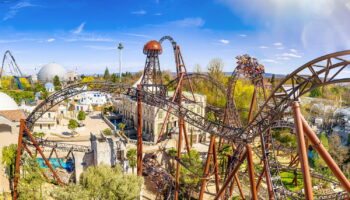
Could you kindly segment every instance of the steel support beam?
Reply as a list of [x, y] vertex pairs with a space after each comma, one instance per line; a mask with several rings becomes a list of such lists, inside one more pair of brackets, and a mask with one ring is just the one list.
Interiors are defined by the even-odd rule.
[[344, 188], [350, 195], [350, 183], [345, 176], [336, 163], [332, 158], [319, 139], [311, 128], [303, 117], [304, 116], [301, 116], [302, 126], [305, 133], [313, 145], [313, 147], [319, 154], [321, 158], [325, 161], [329, 168], [333, 173]]
[[[180, 161], [181, 158], [182, 144], [182, 137], [183, 133], [184, 121], [182, 114], [180, 114], [178, 121], [179, 126], [178, 129], [179, 130], [178, 137], [177, 157]], [[175, 200], [177, 200], [179, 199], [180, 187], [180, 169], [181, 167], [180, 162], [177, 162], [176, 167], [175, 187], [175, 197], [174, 195]], [[179, 88], [178, 86], [178, 104], [181, 105], [182, 105], [182, 84]], [[182, 73], [181, 75], [183, 75]]]
[[210, 142], [208, 150], [207, 157], [204, 170], [203, 173], [203, 177], [201, 185], [201, 188], [199, 196], [199, 200], [202, 200], [204, 195], [205, 189], [206, 184], [209, 173], [209, 169], [210, 165], [211, 157], [213, 153], [213, 150], [215, 141], [215, 137], [216, 136], [212, 135], [211, 136]]
[[20, 175], [20, 166], [22, 151], [23, 135], [25, 123], [26, 122], [22, 119], [20, 122], [20, 127], [18, 139], [17, 153], [16, 157], [15, 168], [14, 187], [13, 198], [13, 200], [17, 200], [18, 196], [18, 186]]
[[243, 162], [247, 157], [247, 151], [246, 151], [239, 160], [239, 161], [235, 167], [231, 172], [227, 178], [224, 184], [223, 185], [215, 198], [215, 200], [219, 200], [229, 185], [232, 180], [235, 176], [239, 168]]
[[138, 176], [142, 176], [142, 169], [143, 165], [142, 158], [143, 149], [142, 144], [142, 125], [143, 127], [142, 120], [142, 104], [141, 89], [142, 87], [139, 83], [137, 86], [139, 90], [137, 92], [137, 132], [137, 174]]
[[310, 175], [310, 171], [308, 161], [307, 149], [306, 148], [304, 134], [302, 121], [300, 108], [299, 103], [295, 101], [293, 104], [294, 123], [298, 142], [298, 150], [301, 166], [304, 184], [305, 195], [307, 200], [312, 200], [314, 199], [313, 195], [311, 178]]

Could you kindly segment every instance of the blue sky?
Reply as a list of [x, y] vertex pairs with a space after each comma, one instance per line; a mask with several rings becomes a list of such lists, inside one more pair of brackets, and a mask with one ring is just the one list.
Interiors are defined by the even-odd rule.
[[[62, 64], [67, 70], [73, 70], [77, 68], [79, 73], [102, 73], [107, 65], [112, 73], [117, 71], [117, 44], [122, 41], [125, 47], [123, 51], [123, 69], [129, 71], [138, 71], [143, 69], [145, 57], [142, 53], [143, 46], [148, 40], [159, 39], [164, 35], [170, 35], [177, 41], [181, 48], [188, 70], [192, 71], [194, 64], [200, 64], [204, 72], [211, 58], [220, 58], [225, 62], [224, 71], [231, 72], [235, 66], [235, 56], [246, 53], [259, 59], [266, 67], [266, 72], [287, 74], [308, 61], [325, 54], [350, 48], [350, 0], [191, 0], [105, 0], [101, 1], [83, 0], [24, 0], [0, 0], [0, 55], [7, 50], [11, 50], [25, 73], [31, 74], [39, 70], [40, 66], [50, 62], [56, 62]], [[164, 52], [160, 58], [162, 69], [175, 70], [173, 55], [169, 44], [164, 44]]]

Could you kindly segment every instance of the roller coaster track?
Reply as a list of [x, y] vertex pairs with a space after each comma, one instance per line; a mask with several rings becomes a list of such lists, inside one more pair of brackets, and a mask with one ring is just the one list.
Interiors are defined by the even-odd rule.
[[[326, 55], [311, 61], [302, 66], [286, 77], [274, 90], [264, 103], [260, 105], [258, 111], [254, 116], [252, 122], [247, 125], [240, 127], [236, 125], [226, 125], [211, 121], [162, 96], [157, 95], [141, 90], [143, 102], [167, 111], [171, 106], [170, 113], [178, 117], [182, 117], [185, 121], [201, 130], [213, 135], [221, 137], [230, 142], [238, 144], [237, 150], [233, 156], [234, 160], [238, 160], [240, 154], [244, 152], [243, 147], [245, 144], [250, 143], [260, 134], [264, 133], [275, 125], [279, 123], [286, 109], [291, 106], [292, 102], [296, 100], [301, 96], [314, 89], [331, 84], [346, 83], [350, 82], [350, 78], [344, 78], [336, 79], [339, 74], [350, 64], [349, 55], [350, 57], [350, 51], [344, 51]], [[139, 89], [125, 85], [108, 82], [88, 82], [86, 83], [79, 83], [68, 87], [51, 95], [47, 99], [37, 106], [33, 112], [28, 117], [26, 121], [30, 129], [40, 117], [51, 108], [64, 100], [86, 91], [96, 91], [125, 94], [136, 98], [136, 93]], [[295, 199], [306, 198], [301, 194], [289, 191], [282, 185], [274, 184], [276, 197], [281, 194], [285, 194], [291, 198]], [[345, 199], [346, 193], [336, 193], [338, 194], [320, 195], [314, 195], [318, 199]], [[291, 83], [289, 90], [282, 86]], [[278, 124], [281, 125], [291, 127], [291, 124]], [[233, 84], [230, 90], [235, 87]], [[233, 107], [234, 103], [229, 106]]]

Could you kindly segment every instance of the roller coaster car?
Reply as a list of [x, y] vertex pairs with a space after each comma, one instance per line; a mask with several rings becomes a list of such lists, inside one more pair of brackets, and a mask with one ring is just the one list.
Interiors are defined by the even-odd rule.
[[259, 64], [257, 59], [255, 58], [250, 57], [248, 54], [244, 54], [243, 56], [238, 56], [236, 57], [237, 61], [237, 72], [244, 75], [245, 77], [250, 78], [255, 78], [259, 76], [265, 72], [264, 70], [264, 66], [261, 64]]

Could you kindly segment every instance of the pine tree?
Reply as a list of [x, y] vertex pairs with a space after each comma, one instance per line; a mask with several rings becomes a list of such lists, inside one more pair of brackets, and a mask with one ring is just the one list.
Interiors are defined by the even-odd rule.
[[105, 80], [109, 80], [110, 79], [110, 75], [108, 67], [106, 67], [104, 74], [104, 78]]
[[53, 83], [55, 87], [55, 90], [60, 90], [61, 88], [61, 83], [59, 78], [56, 74], [56, 76], [54, 76]]

